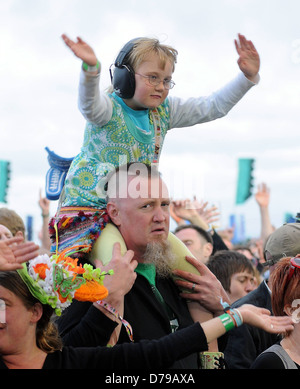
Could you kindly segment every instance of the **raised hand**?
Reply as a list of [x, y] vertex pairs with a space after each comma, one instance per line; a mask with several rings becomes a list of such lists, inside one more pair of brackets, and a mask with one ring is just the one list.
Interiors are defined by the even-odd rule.
[[208, 202], [198, 201], [194, 195], [193, 203], [192, 203], [194, 208], [197, 209], [197, 212], [208, 225], [213, 223], [219, 221], [219, 217], [220, 213], [218, 209], [218, 207], [213, 205], [208, 208], [207, 209]]
[[255, 199], [259, 206], [262, 207], [268, 207], [270, 202], [270, 190], [265, 183], [261, 183], [258, 187], [257, 191], [255, 195]]
[[[209, 224], [219, 220], [219, 214], [217, 207], [213, 206], [209, 208], [207, 208], [208, 203], [206, 202], [199, 203], [195, 196], [193, 200], [176, 200], [172, 202], [172, 211], [175, 216], [179, 219], [187, 220], [193, 224], [200, 226], [206, 230], [209, 228]], [[173, 219], [175, 217], [172, 215]]]
[[33, 242], [23, 242], [23, 238], [14, 237], [6, 240], [0, 241], [0, 271], [10, 271], [20, 269], [22, 268], [22, 263], [32, 259], [39, 255], [38, 249], [40, 247]]
[[38, 203], [42, 211], [42, 216], [44, 217], [49, 216], [50, 204], [50, 200], [49, 200], [45, 197], [42, 196], [42, 193], [40, 189], [39, 197], [39, 201]]
[[264, 308], [257, 307], [249, 304], [245, 304], [238, 308], [241, 313], [243, 318], [243, 322], [254, 326], [262, 329], [268, 332], [273, 333], [283, 333], [287, 331], [293, 331], [294, 325], [291, 317], [287, 316], [271, 316], [270, 311]]
[[85, 42], [79, 37], [77, 37], [77, 42], [75, 42], [68, 37], [67, 35], [63, 34], [62, 33], [62, 38], [67, 46], [71, 49], [74, 54], [84, 62], [90, 66], [95, 66], [97, 63], [97, 58], [93, 49]]
[[260, 58], [258, 53], [252, 42], [252, 41], [246, 39], [244, 35], [238, 34], [238, 40], [235, 40], [235, 45], [238, 55], [239, 53], [238, 64], [240, 69], [249, 80], [254, 81], [259, 71], [260, 65]]

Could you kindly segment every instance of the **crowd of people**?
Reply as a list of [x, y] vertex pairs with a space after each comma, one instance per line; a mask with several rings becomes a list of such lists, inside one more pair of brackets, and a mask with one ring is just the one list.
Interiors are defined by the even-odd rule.
[[[13, 210], [0, 208], [0, 368], [37, 368], [41, 369], [74, 368], [118, 369], [123, 368], [156, 369], [211, 369], [272, 368], [283, 369], [300, 367], [299, 330], [299, 281], [300, 223], [290, 223], [276, 229], [271, 224], [269, 212], [270, 193], [266, 185], [260, 185], [255, 196], [261, 216], [259, 238], [235, 247], [231, 242], [232, 230], [220, 230], [213, 227], [219, 216], [217, 209], [195, 199], [172, 201], [158, 168], [159, 157], [166, 132], [172, 128], [190, 126], [223, 117], [259, 80], [259, 56], [253, 44], [241, 34], [235, 42], [240, 72], [237, 78], [209, 97], [184, 100], [167, 95], [174, 84], [172, 77], [177, 59], [177, 50], [150, 38], [135, 38], [123, 47], [114, 64], [111, 93], [103, 94], [99, 91], [100, 64], [93, 49], [79, 37], [76, 42], [63, 35], [64, 42], [83, 63], [79, 91], [79, 106], [87, 122], [83, 147], [70, 166], [55, 215], [49, 215], [49, 201], [40, 196], [39, 205], [42, 211], [41, 246], [28, 242], [23, 221]], [[170, 232], [170, 216], [179, 226]]]
[[[298, 324], [299, 320], [299, 272], [300, 260], [296, 253], [299, 248], [300, 224], [290, 223], [274, 230], [264, 243], [265, 258], [247, 257], [240, 252], [240, 246], [228, 248], [221, 237], [222, 233], [205, 229], [207, 240], [203, 239], [203, 234], [199, 234], [201, 244], [209, 246], [208, 260], [201, 250], [195, 250], [187, 260], [198, 269], [201, 276], [177, 269], [167, 241], [169, 224], [169, 208], [179, 207], [166, 196], [167, 191], [160, 176], [139, 176], [140, 184], [147, 180], [151, 189], [156, 181], [162, 190], [160, 197], [124, 198], [110, 198], [108, 202], [109, 214], [125, 240], [128, 251], [122, 255], [120, 243], [115, 243], [112, 254], [112, 259], [105, 267], [100, 260], [93, 263], [102, 270], [114, 269], [114, 275], [105, 277], [104, 284], [110, 293], [102, 302], [80, 301], [74, 300], [61, 316], [55, 316], [54, 309], [42, 304], [18, 274], [24, 261], [31, 261], [44, 256], [44, 249], [32, 242], [26, 241], [26, 235], [22, 219], [13, 211], [6, 208], [0, 208], [0, 300], [5, 308], [5, 315], [0, 316], [0, 367], [5, 368], [117, 368], [121, 367], [151, 369], [162, 368], [203, 368], [252, 369], [274, 368], [278, 369], [299, 368]], [[213, 313], [214, 318], [196, 326], [187, 306], [186, 299], [196, 301]], [[218, 352], [207, 352], [208, 344], [218, 337]], [[194, 238], [194, 224], [185, 224], [192, 233], [190, 238], [182, 241], [189, 247]], [[166, 243], [159, 248], [157, 242], [145, 244], [153, 234]], [[192, 208], [198, 212], [202, 222], [210, 226], [209, 217], [206, 219], [201, 209]], [[254, 275], [258, 263], [264, 265], [259, 278]], [[137, 177], [129, 176], [128, 184]], [[271, 269], [270, 276], [264, 269]], [[42, 340], [46, 333], [51, 336]], [[12, 219], [17, 227], [13, 228]], [[50, 319], [56, 317], [55, 323]]]

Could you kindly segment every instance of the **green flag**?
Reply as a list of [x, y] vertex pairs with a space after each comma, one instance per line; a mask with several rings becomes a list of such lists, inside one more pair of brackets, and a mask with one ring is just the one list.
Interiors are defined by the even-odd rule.
[[10, 178], [10, 162], [8, 161], [0, 160], [0, 202], [2, 202], [6, 203], [7, 201], [6, 197]]
[[238, 160], [238, 176], [237, 185], [236, 200], [236, 204], [241, 204], [245, 202], [252, 194], [253, 183], [252, 182], [253, 178], [252, 174], [254, 166], [254, 162], [255, 160], [251, 158], [242, 158]]

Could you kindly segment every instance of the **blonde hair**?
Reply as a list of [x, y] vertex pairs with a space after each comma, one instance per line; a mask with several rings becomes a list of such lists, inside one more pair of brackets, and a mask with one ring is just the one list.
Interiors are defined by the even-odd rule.
[[[174, 73], [175, 67], [176, 62], [177, 64], [177, 59], [178, 51], [172, 47], [168, 45], [161, 44], [158, 39], [152, 38], [142, 37], [135, 40], [133, 48], [127, 56], [127, 61], [126, 62], [132, 69], [135, 72], [142, 62], [143, 62], [152, 54], [158, 55], [160, 62], [161, 67], [164, 68], [167, 61], [170, 61], [172, 65], [172, 70]], [[106, 89], [107, 93], [112, 93], [114, 90], [113, 85], [111, 85]]]
[[22, 218], [13, 210], [6, 208], [0, 208], [0, 224], [1, 224], [8, 228], [14, 237], [16, 235], [18, 231], [21, 231], [25, 239], [25, 225]]
[[138, 38], [135, 42], [134, 46], [128, 56], [128, 63], [132, 68], [135, 71], [143, 61], [145, 61], [149, 55], [154, 54], [158, 55], [162, 67], [164, 68], [167, 61], [171, 62], [173, 66], [173, 73], [175, 69], [175, 64], [177, 60], [178, 51], [171, 46], [162, 44], [158, 39], [152, 38], [148, 38], [144, 37], [142, 38]]

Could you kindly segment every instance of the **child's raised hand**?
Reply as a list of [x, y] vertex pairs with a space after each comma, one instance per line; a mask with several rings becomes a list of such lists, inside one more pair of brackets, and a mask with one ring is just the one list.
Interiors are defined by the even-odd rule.
[[235, 45], [238, 55], [239, 53], [238, 64], [240, 69], [249, 80], [254, 81], [259, 71], [260, 65], [260, 58], [258, 53], [256, 49], [251, 41], [246, 39], [244, 35], [238, 34], [238, 40], [235, 40]]
[[62, 38], [67, 46], [72, 50], [75, 55], [83, 61], [90, 66], [95, 66], [97, 63], [97, 58], [93, 49], [85, 42], [79, 37], [77, 37], [77, 42], [72, 41], [67, 35], [63, 34], [62, 33]]

